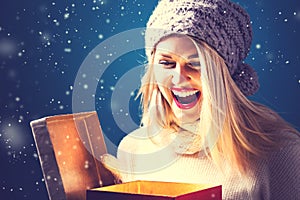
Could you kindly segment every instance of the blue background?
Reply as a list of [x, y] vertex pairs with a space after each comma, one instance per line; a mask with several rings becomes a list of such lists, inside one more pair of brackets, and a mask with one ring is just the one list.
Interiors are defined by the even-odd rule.
[[[0, 178], [0, 199], [47, 199], [47, 193], [33, 138], [29, 124], [32, 120], [51, 115], [72, 113], [72, 91], [75, 78], [78, 70], [90, 51], [103, 41], [120, 32], [137, 27], [144, 27], [157, 1], [128, 0], [96, 0], [83, 2], [73, 1], [51, 1], [39, 0], [23, 1], [11, 0], [1, 2], [0, 11], [0, 156], [1, 163]], [[255, 68], [259, 76], [261, 86], [259, 92], [251, 98], [272, 108], [299, 130], [300, 124], [300, 50], [300, 1], [296, 0], [281, 1], [265, 0], [253, 1], [237, 0], [250, 14], [253, 24], [254, 38], [250, 53], [246, 61]], [[111, 97], [114, 86], [123, 73], [144, 61], [143, 52], [137, 52], [123, 56], [112, 65], [116, 65], [120, 68], [111, 68], [105, 73], [102, 84], [96, 94], [96, 106], [103, 130], [113, 143], [117, 144], [126, 133], [122, 132], [115, 123], [111, 113]], [[138, 101], [134, 101], [134, 96], [130, 101], [130, 115], [137, 124], [139, 119]]]

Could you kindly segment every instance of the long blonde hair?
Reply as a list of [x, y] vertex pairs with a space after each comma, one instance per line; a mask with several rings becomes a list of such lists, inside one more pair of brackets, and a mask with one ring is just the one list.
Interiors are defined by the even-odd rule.
[[[252, 167], [255, 158], [263, 157], [270, 150], [279, 146], [279, 137], [277, 133], [281, 131], [286, 132], [297, 132], [275, 112], [263, 105], [251, 101], [246, 97], [241, 92], [234, 82], [223, 59], [210, 47], [205, 43], [190, 37], [197, 49], [201, 65], [201, 73], [202, 91], [203, 99], [201, 107], [199, 126], [199, 132], [203, 137], [203, 145], [208, 147], [207, 155], [220, 167], [224, 158], [231, 164], [232, 168], [237, 170], [242, 174], [247, 174]], [[153, 71], [153, 62], [155, 54], [155, 47], [153, 53], [146, 68], [146, 71], [142, 79], [142, 85], [140, 89], [143, 113], [141, 123], [147, 126], [158, 125], [164, 128], [174, 128], [178, 127], [178, 122], [170, 106], [159, 90], [154, 78]]]

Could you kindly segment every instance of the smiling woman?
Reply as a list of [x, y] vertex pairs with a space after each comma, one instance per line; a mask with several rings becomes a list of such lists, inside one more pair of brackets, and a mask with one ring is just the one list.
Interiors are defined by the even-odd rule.
[[[257, 75], [252, 67], [244, 63], [251, 45], [252, 37], [250, 18], [244, 9], [228, 0], [161, 0], [148, 21], [145, 37], [146, 43], [146, 52], [148, 59], [140, 90], [143, 113], [141, 123], [141, 127], [126, 136], [121, 142], [118, 148], [118, 159], [113, 165], [121, 172], [120, 177], [124, 182], [136, 180], [149, 180], [173, 182], [198, 183], [206, 183], [214, 185], [222, 185], [223, 193], [223, 199], [300, 199], [300, 171], [298, 167], [300, 163], [300, 134], [277, 114], [265, 106], [249, 100], [247, 96], [253, 95], [259, 88]], [[112, 161], [110, 156], [105, 156], [103, 162], [108, 164]]]
[[185, 36], [173, 36], [162, 41], [157, 45], [154, 57], [153, 69], [154, 71], [154, 77], [159, 90], [169, 105], [171, 105], [172, 112], [179, 121], [184, 122], [193, 122], [199, 119], [201, 106], [201, 91], [202, 91], [200, 78], [201, 74], [200, 69], [200, 63], [196, 47], [190, 38]]

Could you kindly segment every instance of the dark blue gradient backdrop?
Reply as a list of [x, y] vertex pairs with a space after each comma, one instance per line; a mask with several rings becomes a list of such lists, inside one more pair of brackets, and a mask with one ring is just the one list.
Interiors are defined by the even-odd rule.
[[[0, 160], [0, 199], [47, 199], [47, 192], [29, 123], [30, 121], [46, 116], [61, 114], [72, 113], [72, 93], [77, 72], [84, 60], [97, 45], [116, 34], [133, 28], [144, 27], [157, 1], [131, 0], [91, 0], [83, 2], [71, 0], [67, 1], [51, 1], [39, 0], [23, 1], [11, 0], [1, 2], [0, 11]], [[257, 0], [253, 1], [239, 0], [238, 2], [250, 13], [254, 33], [253, 44], [247, 62], [255, 68], [259, 76], [261, 86], [259, 92], [251, 98], [272, 108], [299, 130], [300, 122], [300, 0], [290, 1]], [[143, 50], [138, 50], [127, 54], [114, 61], [99, 81], [95, 98], [95, 104], [104, 133], [116, 146], [125, 134], [114, 121], [111, 106], [111, 96], [117, 81], [132, 67], [140, 65], [145, 61]], [[138, 100], [134, 100], [137, 91], [133, 89], [131, 97], [128, 101], [130, 110], [124, 114], [138, 124], [140, 112], [138, 108], [139, 104]], [[90, 89], [86, 84], [85, 89]]]

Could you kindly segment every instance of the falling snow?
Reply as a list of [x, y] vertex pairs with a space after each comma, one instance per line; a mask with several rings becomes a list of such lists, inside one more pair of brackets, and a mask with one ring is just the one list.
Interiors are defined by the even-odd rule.
[[[143, 52], [138, 52], [131, 57], [113, 60], [117, 53], [108, 46], [106, 54], [93, 53], [94, 60], [90, 65], [90, 69], [99, 68], [104, 65], [112, 66], [104, 72], [101, 79], [95, 75], [88, 72], [76, 73], [84, 60], [98, 44], [123, 31], [130, 29], [144, 26], [157, 1], [129, 0], [92, 0], [87, 2], [73, 1], [37, 1], [31, 4], [24, 2], [15, 6], [13, 1], [7, 1], [1, 8], [0, 19], [5, 19], [0, 22], [0, 104], [1, 108], [0, 117], [0, 150], [2, 162], [0, 178], [0, 196], [4, 199], [48, 199], [45, 182], [39, 161], [39, 157], [31, 130], [29, 125], [30, 121], [51, 115], [72, 113], [72, 98], [74, 94], [75, 78], [80, 78], [81, 82], [80, 89], [94, 99], [94, 103], [105, 134], [112, 138], [113, 142], [118, 143], [125, 133], [118, 129], [113, 119], [112, 112], [127, 119], [131, 117], [138, 123], [139, 117], [139, 102], [134, 100], [138, 92], [133, 89], [129, 91], [128, 100], [121, 99], [111, 102], [112, 97], [118, 90], [117, 84], [128, 70], [143, 63], [144, 59]], [[275, 2], [265, 0], [252, 2], [242, 0], [238, 2], [247, 8], [252, 15], [253, 37], [253, 46], [250, 50], [246, 62], [255, 68], [260, 78], [261, 88], [255, 99], [277, 108], [283, 116], [298, 127], [300, 127], [299, 121], [300, 79], [299, 69], [300, 63], [299, 51], [300, 13], [298, 1], [292, 1], [287, 7], [285, 2]], [[87, 160], [81, 166], [88, 170], [91, 166]], [[97, 87], [93, 88], [92, 80], [98, 80]], [[130, 102], [130, 110], [124, 106], [124, 102]], [[57, 177], [46, 176], [46, 180], [52, 179], [57, 181]], [[83, 106], [88, 102], [80, 99]], [[126, 40], [129, 44], [135, 42], [131, 40]], [[76, 150], [77, 146], [71, 148]]]

